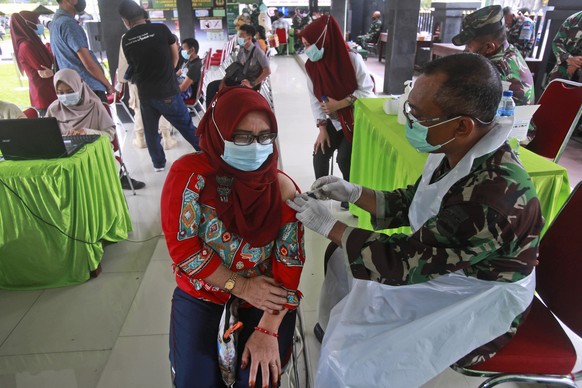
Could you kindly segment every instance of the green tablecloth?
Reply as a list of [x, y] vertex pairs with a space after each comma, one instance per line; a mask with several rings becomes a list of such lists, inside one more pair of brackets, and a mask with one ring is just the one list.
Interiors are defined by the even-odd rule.
[[120, 183], [110, 144], [106, 138], [102, 138], [84, 147], [71, 157], [51, 160], [19, 161], [0, 161], [0, 207], [2, 215], [0, 219], [0, 289], [35, 289], [65, 286], [89, 280], [90, 272], [96, 269], [103, 255], [102, 240], [119, 241], [126, 239], [132, 227], [127, 205]]
[[[358, 99], [355, 108], [355, 125], [350, 178], [352, 182], [374, 189], [389, 191], [415, 183], [422, 173], [427, 154], [417, 152], [408, 142], [405, 136], [404, 126], [397, 123], [397, 116], [384, 114], [383, 109], [384, 98]], [[570, 194], [570, 188], [566, 169], [521, 147], [518, 152], [523, 165], [531, 176], [541, 203], [542, 212], [546, 221], [544, 232]], [[358, 227], [372, 229], [369, 213], [352, 205], [349, 210], [358, 217]], [[390, 233], [410, 233], [410, 228], [399, 228], [386, 231]]]

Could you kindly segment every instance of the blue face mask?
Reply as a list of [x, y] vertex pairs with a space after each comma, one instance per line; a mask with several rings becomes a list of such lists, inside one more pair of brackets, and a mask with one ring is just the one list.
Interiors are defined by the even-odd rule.
[[239, 36], [238, 35], [237, 40], [238, 45], [243, 46], [245, 45], [245, 39]]
[[181, 55], [185, 60], [189, 60], [190, 56], [188, 53], [188, 50], [181, 50]]
[[[316, 62], [322, 59], [324, 52], [324, 48], [323, 46], [325, 42], [325, 40], [327, 29], [327, 24], [324, 30], [320, 36], [315, 42], [305, 49], [305, 53], [311, 62]], [[318, 48], [316, 44], [323, 36], [323, 41], [321, 50]]]
[[423, 152], [428, 153], [433, 152], [439, 149], [443, 146], [451, 142], [455, 139], [454, 137], [448, 141], [442, 144], [438, 145], [432, 145], [427, 141], [428, 129], [432, 128], [456, 119], [462, 116], [458, 116], [456, 117], [428, 127], [423, 125], [418, 121], [413, 121], [411, 126], [405, 125], [406, 137], [410, 144], [419, 152]]
[[43, 35], [45, 28], [43, 24], [37, 24], [36, 27], [36, 31], [37, 35]]
[[254, 171], [260, 168], [262, 165], [273, 152], [273, 144], [262, 145], [257, 142], [242, 146], [234, 144], [234, 142], [224, 140], [214, 118], [214, 107], [217, 101], [213, 101], [211, 117], [215, 127], [220, 137], [224, 143], [224, 152], [221, 157], [226, 163], [235, 168], [242, 171]]
[[78, 104], [80, 100], [80, 92], [72, 92], [74, 93], [64, 94], [59, 94], [57, 95], [58, 99], [63, 105], [68, 106], [74, 106]]
[[254, 171], [260, 168], [262, 165], [273, 152], [273, 144], [264, 145], [254, 142], [248, 145], [242, 146], [237, 145], [229, 141], [224, 141], [225, 146], [222, 158], [227, 164], [239, 170], [246, 171]]

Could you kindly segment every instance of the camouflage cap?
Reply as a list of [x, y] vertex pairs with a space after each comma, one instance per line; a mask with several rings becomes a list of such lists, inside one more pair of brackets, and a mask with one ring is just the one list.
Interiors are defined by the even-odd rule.
[[463, 22], [461, 32], [452, 39], [453, 44], [459, 46], [465, 44], [474, 38], [496, 32], [504, 27], [503, 18], [503, 13], [502, 6], [497, 5], [482, 8], [466, 16]]

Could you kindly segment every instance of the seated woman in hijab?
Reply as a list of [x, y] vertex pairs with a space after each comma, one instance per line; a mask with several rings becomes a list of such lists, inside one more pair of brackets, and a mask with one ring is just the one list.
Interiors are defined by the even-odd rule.
[[47, 117], [55, 117], [58, 121], [61, 131], [65, 135], [84, 135], [97, 134], [107, 136], [111, 142], [115, 135], [115, 123], [99, 98], [85, 83], [81, 78], [77, 72], [71, 69], [62, 69], [55, 74], [53, 82], [58, 99], [49, 106], [47, 112]]
[[[71, 69], [61, 69], [54, 76], [54, 85], [58, 99], [51, 104], [48, 108], [46, 116], [57, 118], [62, 135], [104, 135], [112, 142], [116, 133], [115, 123], [99, 98], [87, 85], [81, 78], [77, 72]], [[127, 176], [120, 176], [123, 189], [131, 189]], [[133, 189], [140, 189], [144, 187], [145, 183], [132, 179]]]
[[[176, 387], [221, 387], [235, 382], [237, 387], [277, 385], [292, 345], [296, 314], [301, 294], [297, 289], [304, 261], [303, 226], [296, 220], [295, 213], [284, 201], [299, 190], [289, 177], [277, 169], [278, 151], [274, 141], [277, 135], [277, 123], [269, 104], [259, 93], [244, 87], [225, 87], [218, 93], [198, 126], [202, 151], [184, 156], [173, 164], [164, 185], [161, 201], [162, 227], [172, 260], [177, 286], [173, 295], [170, 331], [170, 358]], [[244, 324], [238, 333], [236, 364], [230, 374], [221, 372], [217, 342], [221, 317], [225, 304], [231, 298], [240, 301], [239, 320]]]

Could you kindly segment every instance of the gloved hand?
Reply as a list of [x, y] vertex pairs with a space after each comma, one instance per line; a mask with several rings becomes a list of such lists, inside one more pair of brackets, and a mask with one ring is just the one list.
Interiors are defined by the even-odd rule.
[[355, 203], [360, 197], [362, 193], [362, 186], [348, 182], [335, 176], [325, 176], [316, 180], [311, 186], [311, 190], [318, 199], [333, 199], [342, 202], [346, 202]]
[[331, 214], [328, 208], [320, 201], [310, 197], [305, 194], [297, 195], [293, 200], [287, 200], [288, 206], [297, 211], [296, 218], [307, 227], [324, 236], [324, 237], [328, 237], [331, 230], [337, 221]]

